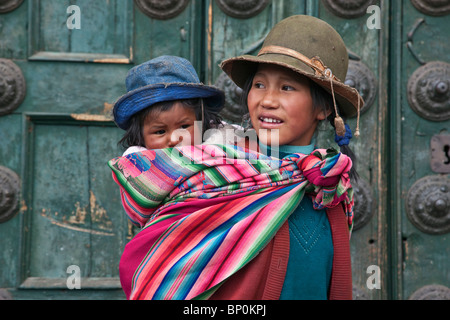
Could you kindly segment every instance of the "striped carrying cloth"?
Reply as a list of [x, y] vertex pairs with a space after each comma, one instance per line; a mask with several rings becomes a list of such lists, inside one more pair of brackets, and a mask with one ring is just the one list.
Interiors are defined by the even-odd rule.
[[123, 206], [131, 221], [142, 228], [141, 232], [154, 233], [155, 241], [135, 272], [132, 284], [130, 299], [206, 299], [228, 278], [254, 258], [273, 237], [306, 194], [311, 195], [315, 209], [330, 208], [343, 202], [350, 232], [352, 227], [353, 211], [353, 191], [347, 174], [352, 164], [350, 158], [332, 149], [318, 149], [309, 154], [292, 154], [280, 160], [252, 151], [229, 145], [198, 145], [139, 152], [116, 158], [108, 162], [116, 182], [120, 186]]

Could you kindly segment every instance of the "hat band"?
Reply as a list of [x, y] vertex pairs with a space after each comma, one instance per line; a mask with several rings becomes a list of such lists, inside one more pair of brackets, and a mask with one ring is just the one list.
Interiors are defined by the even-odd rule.
[[280, 54], [290, 56], [297, 59], [301, 61], [313, 69], [316, 75], [320, 75], [337, 81], [341, 81], [335, 76], [334, 77], [332, 70], [324, 65], [320, 58], [316, 56], [310, 59], [305, 56], [297, 51], [284, 47], [272, 45], [261, 48], [257, 56], [260, 56], [266, 54]]

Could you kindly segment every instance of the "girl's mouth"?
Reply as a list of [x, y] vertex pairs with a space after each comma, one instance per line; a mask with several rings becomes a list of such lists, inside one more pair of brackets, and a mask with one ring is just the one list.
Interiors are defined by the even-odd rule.
[[264, 117], [260, 117], [259, 120], [266, 123], [281, 123], [282, 121], [277, 119]]
[[272, 128], [280, 126], [283, 122], [282, 120], [271, 117], [265, 116], [261, 116], [258, 118], [261, 124], [261, 127]]

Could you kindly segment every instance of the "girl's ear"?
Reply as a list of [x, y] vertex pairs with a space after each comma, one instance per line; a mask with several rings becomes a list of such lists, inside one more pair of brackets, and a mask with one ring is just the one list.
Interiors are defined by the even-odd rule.
[[316, 119], [320, 121], [327, 119], [328, 117], [332, 112], [333, 111], [329, 109], [327, 110], [323, 110], [319, 112], [318, 113]]

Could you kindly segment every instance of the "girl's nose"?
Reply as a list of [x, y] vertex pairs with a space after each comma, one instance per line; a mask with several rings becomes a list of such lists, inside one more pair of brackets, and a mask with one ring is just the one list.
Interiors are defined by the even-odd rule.
[[270, 89], [266, 91], [264, 96], [261, 102], [262, 107], [267, 108], [278, 108], [279, 106], [278, 98], [277, 93]]

